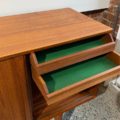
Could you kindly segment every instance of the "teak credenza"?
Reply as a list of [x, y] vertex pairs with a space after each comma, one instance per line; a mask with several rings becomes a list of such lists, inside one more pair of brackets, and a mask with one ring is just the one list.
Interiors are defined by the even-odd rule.
[[111, 35], [112, 30], [111, 28], [69, 8], [54, 10], [42, 12], [31, 13], [27, 14], [4, 17], [0, 17], [0, 119], [3, 120], [49, 120], [54, 117], [56, 120], [60, 120], [63, 112], [70, 110], [76, 106], [88, 101], [96, 97], [99, 85], [101, 83], [113, 77], [120, 75], [120, 55], [114, 51], [115, 43]]

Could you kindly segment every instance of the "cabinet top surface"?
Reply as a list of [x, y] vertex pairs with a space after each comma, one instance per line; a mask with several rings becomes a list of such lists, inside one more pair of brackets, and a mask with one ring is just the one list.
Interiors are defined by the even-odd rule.
[[71, 9], [67, 8], [63, 9], [49, 11], [32, 13], [20, 15], [13, 16], [3, 17], [0, 18], [0, 60], [4, 58], [11, 57], [17, 55], [29, 53], [35, 50], [44, 49], [48, 47], [71, 42], [87, 38], [93, 36], [109, 32], [113, 31], [112, 30], [111, 28], [100, 23], [86, 16]]

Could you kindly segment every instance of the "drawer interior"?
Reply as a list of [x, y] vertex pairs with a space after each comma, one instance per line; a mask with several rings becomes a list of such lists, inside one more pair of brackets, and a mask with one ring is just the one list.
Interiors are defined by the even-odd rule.
[[96, 47], [102, 45], [103, 45], [107, 43], [111, 42], [111, 41], [107, 35], [101, 35], [103, 36], [99, 36], [95, 37], [80, 41], [72, 43], [65, 45], [60, 46], [52, 48], [51, 48], [37, 52], [36, 51], [36, 55], [38, 63], [42, 63], [46, 62], [62, 57], [72, 54], [85, 50]]
[[55, 71], [42, 75], [43, 78], [48, 88], [48, 92], [51, 93], [66, 87], [73, 84], [81, 81], [88, 78], [100, 73], [101, 73], [112, 68], [117, 66], [118, 65], [117, 63], [112, 61], [109, 57], [108, 58], [106, 53], [105, 55], [104, 55], [94, 58], [78, 63], [61, 69]]

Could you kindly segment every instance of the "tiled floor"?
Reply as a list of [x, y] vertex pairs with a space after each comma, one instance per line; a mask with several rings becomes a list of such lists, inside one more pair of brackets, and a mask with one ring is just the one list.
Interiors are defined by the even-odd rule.
[[110, 87], [107, 87], [109, 88], [105, 91], [106, 92], [100, 95], [95, 99], [76, 108], [75, 109], [68, 112], [63, 115], [63, 120], [120, 120], [120, 99], [119, 94], [113, 91], [112, 91]]

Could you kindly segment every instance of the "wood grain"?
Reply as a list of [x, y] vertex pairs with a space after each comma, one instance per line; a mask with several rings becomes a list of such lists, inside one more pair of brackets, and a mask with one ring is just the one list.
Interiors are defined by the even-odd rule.
[[[120, 75], [120, 66], [119, 62], [120, 58], [120, 55], [115, 52], [110, 52], [112, 53], [108, 53], [107, 56], [114, 62], [119, 64], [115, 67], [111, 69], [101, 73], [93, 76], [84, 80], [74, 84], [67, 87], [63, 88], [62, 89], [49, 94], [46, 94], [45, 99], [48, 105], [53, 104], [54, 104], [54, 103], [69, 97], [82, 91], [96, 85], [101, 83], [107, 80], [117, 76], [118, 75]], [[38, 76], [34, 76], [34, 75], [33, 73], [33, 78], [38, 78], [33, 80], [37, 83], [40, 82], [40, 79], [38, 79], [40, 75], [39, 74], [35, 74]], [[41, 91], [43, 93], [41, 89], [40, 84], [36, 86], [38, 86], [38, 87]]]
[[19, 15], [8, 17], [1, 17], [0, 20], [0, 60], [10, 57], [15, 56], [20, 54], [24, 54], [28, 53], [32, 51], [43, 49], [54, 46], [84, 39], [89, 37], [94, 36], [105, 33], [111, 32], [112, 30], [111, 28], [100, 23], [80, 13], [76, 12], [72, 9], [66, 8], [67, 9], [53, 10], [51, 11], [34, 13]]
[[53, 118], [56, 120], [62, 120], [62, 114], [58, 114], [58, 115]]
[[118, 76], [116, 75], [120, 75], [120, 66], [116, 67], [115, 69], [111, 69], [110, 71], [105, 72], [102, 74], [97, 75], [87, 79], [82, 82], [77, 83], [63, 89], [55, 92], [51, 94], [47, 95], [48, 99], [48, 101], [46, 101], [48, 104], [49, 105], [61, 100], [73, 95], [84, 90], [93, 86], [101, 83], [112, 78]]
[[120, 54], [115, 51], [111, 52], [106, 56], [117, 64], [120, 65]]
[[0, 62], [0, 120], [32, 120], [32, 113], [31, 111], [30, 102], [28, 88], [27, 86], [29, 85], [28, 82], [25, 60], [25, 57], [23, 56], [19, 56], [21, 57], [14, 58], [4, 61]]
[[[70, 43], [76, 41], [85, 39], [94, 36], [103, 34], [108, 33], [112, 31], [112, 29], [90, 18], [86, 17], [86, 16], [71, 9], [67, 8], [67, 9], [54, 10], [50, 11], [33, 13], [13, 16], [9, 17], [1, 17], [0, 20], [0, 120], [32, 120], [32, 113], [28, 89], [29, 89], [29, 80], [28, 80], [31, 75], [28, 75], [28, 69], [26, 65], [26, 59], [24, 55], [39, 50], [44, 49], [55, 46]], [[41, 90], [44, 94], [43, 95], [48, 104], [52, 104], [66, 98], [67, 93], [67, 97], [75, 95], [69, 99], [64, 103], [62, 100], [61, 104], [55, 104], [50, 106], [46, 108], [46, 102], [42, 103], [42, 99], [38, 99], [40, 102], [35, 101], [35, 103], [33, 107], [34, 111], [34, 115], [38, 120], [42, 120], [42, 118], [47, 119], [50, 117], [59, 115], [61, 110], [64, 111], [68, 110], [91, 99], [95, 97], [92, 91], [88, 92], [83, 92], [79, 94], [77, 93], [84, 90], [105, 80], [106, 79], [116, 75], [120, 69], [119, 67], [109, 72], [109, 76], [103, 74], [99, 76], [94, 77], [87, 80], [86, 79], [87, 83], [82, 83], [83, 86], [79, 87], [80, 84], [74, 85], [68, 89], [65, 89], [66, 93], [63, 91], [52, 94], [49, 95], [45, 84], [43, 80], [35, 70], [34, 63], [33, 66], [33, 77], [37, 82], [38, 88], [44, 88]], [[54, 114], [51, 110], [55, 109]], [[45, 117], [49, 114], [49, 117]], [[90, 79], [92, 81], [89, 83]], [[40, 113], [42, 109], [42, 114]], [[37, 74], [37, 79], [36, 77]]]
[[115, 42], [112, 42], [110, 38], [109, 41], [110, 42], [103, 45], [101, 45], [97, 47], [82, 51], [69, 55], [53, 60], [39, 64], [38, 65], [37, 59], [35, 53], [31, 53], [30, 57], [31, 61], [31, 65], [35, 68], [34, 70], [39, 74], [44, 74], [58, 69], [71, 65], [76, 63], [81, 62], [88, 59], [101, 55], [105, 54], [114, 50], [115, 46]]
[[47, 100], [48, 89], [46, 83], [45, 82], [40, 75], [36, 74], [35, 70], [32, 68], [32, 75], [33, 79], [35, 82], [37, 86], [40, 90], [45, 99]]
[[[34, 98], [33, 107], [34, 105], [33, 113], [36, 120], [41, 120], [48, 119], [58, 116], [62, 116], [60, 115], [67, 111], [74, 108], [75, 107], [88, 101], [96, 97], [97, 96], [96, 92], [97, 94], [96, 90], [99, 91], [97, 90], [98, 86], [93, 86], [95, 87], [89, 88], [89, 89], [77, 94], [72, 96], [73, 97], [69, 97], [69, 98], [64, 100], [51, 105], [47, 106], [45, 100], [44, 102], [44, 98], [41, 95], [37, 94], [39, 95]], [[94, 92], [91, 92], [92, 91]]]

